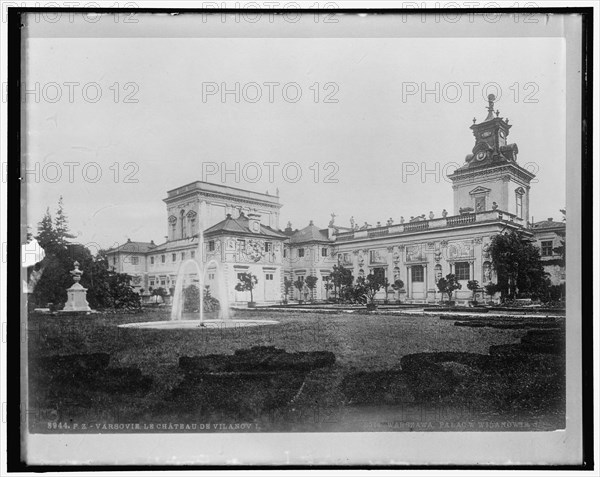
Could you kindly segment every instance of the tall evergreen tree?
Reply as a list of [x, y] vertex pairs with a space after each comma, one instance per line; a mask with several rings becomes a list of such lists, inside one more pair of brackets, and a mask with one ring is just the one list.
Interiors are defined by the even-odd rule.
[[105, 251], [100, 250], [96, 256], [92, 255], [91, 251], [83, 245], [69, 242], [74, 237], [69, 231], [67, 216], [64, 211], [62, 196], [59, 200], [56, 215], [54, 221], [48, 208], [38, 227], [38, 234], [36, 238], [47, 254], [44, 259], [39, 265], [43, 272], [30, 297], [31, 306], [44, 307], [49, 303], [53, 303], [58, 310], [67, 300], [67, 290], [73, 283], [73, 279], [70, 273], [74, 266], [74, 262], [78, 261], [83, 272], [80, 284], [88, 289], [87, 299], [91, 307], [95, 309], [110, 308], [140, 308], [140, 298], [130, 285], [131, 277], [126, 274], [118, 273], [109, 270], [108, 261]]
[[49, 206], [46, 211], [44, 216], [38, 225], [38, 233], [36, 239], [42, 248], [46, 249], [56, 242], [56, 233], [54, 228], [52, 216], [51, 217]]
[[64, 211], [63, 197], [60, 195], [59, 199], [56, 213], [54, 222], [54, 226], [58, 243], [62, 245], [67, 245], [69, 239], [75, 238], [75, 236], [71, 234], [68, 225], [68, 218]]

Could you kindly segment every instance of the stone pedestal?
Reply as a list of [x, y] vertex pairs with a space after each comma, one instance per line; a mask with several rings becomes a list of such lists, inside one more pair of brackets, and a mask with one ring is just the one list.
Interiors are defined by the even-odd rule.
[[62, 311], [67, 312], [73, 311], [74, 312], [79, 312], [92, 311], [86, 299], [87, 289], [78, 283], [74, 283], [73, 286], [67, 289], [68, 295], [68, 299]]
[[87, 293], [87, 289], [82, 286], [79, 282], [83, 273], [79, 268], [79, 262], [75, 261], [74, 264], [74, 270], [70, 272], [73, 277], [75, 283], [67, 290], [68, 294], [68, 299], [63, 309], [58, 313], [81, 313], [92, 312], [91, 308], [90, 308], [86, 298]]

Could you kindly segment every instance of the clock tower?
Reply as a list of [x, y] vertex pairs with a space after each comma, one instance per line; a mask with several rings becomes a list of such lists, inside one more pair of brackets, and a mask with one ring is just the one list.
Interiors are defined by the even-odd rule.
[[494, 111], [494, 102], [496, 98], [491, 93], [488, 97], [487, 117], [479, 124], [475, 117], [470, 127], [475, 138], [475, 144], [471, 153], [466, 156], [464, 165], [448, 176], [453, 182], [455, 215], [466, 213], [479, 213], [494, 210], [506, 213], [526, 227], [529, 218], [529, 198], [530, 182], [536, 176], [517, 164], [518, 148], [516, 144], [508, 144], [507, 140], [511, 127], [508, 120], [500, 117], [500, 111]]

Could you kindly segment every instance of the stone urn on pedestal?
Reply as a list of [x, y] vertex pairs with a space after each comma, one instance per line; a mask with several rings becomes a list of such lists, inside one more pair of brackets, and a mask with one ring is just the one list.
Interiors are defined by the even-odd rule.
[[75, 261], [74, 264], [74, 269], [70, 273], [73, 277], [75, 283], [67, 290], [68, 294], [68, 298], [62, 312], [90, 312], [92, 311], [86, 299], [87, 293], [87, 289], [82, 286], [79, 282], [83, 273], [79, 268], [79, 262]]

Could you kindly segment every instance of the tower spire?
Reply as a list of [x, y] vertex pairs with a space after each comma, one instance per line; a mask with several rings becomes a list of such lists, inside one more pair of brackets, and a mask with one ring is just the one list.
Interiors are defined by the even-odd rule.
[[494, 119], [494, 102], [496, 98], [493, 94], [489, 94], [491, 95], [488, 95], [488, 106], [487, 111], [488, 109], [488, 114], [484, 122], [487, 121]]

